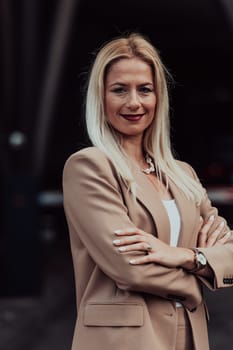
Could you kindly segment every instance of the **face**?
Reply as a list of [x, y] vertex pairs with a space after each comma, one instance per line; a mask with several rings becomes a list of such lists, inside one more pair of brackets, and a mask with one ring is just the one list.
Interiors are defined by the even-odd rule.
[[132, 58], [130, 59], [121, 59], [115, 63], [112, 64], [107, 74], [105, 84], [105, 112], [109, 123], [122, 135], [123, 139], [135, 137], [139, 138], [142, 142], [144, 132], [152, 122], [155, 114], [156, 100], [155, 86], [151, 67], [139, 58]]

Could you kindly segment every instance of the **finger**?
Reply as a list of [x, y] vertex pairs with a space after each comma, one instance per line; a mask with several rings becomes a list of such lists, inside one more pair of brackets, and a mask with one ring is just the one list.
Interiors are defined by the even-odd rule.
[[199, 224], [198, 233], [200, 231], [203, 225], [204, 221], [204, 220], [202, 216], [200, 216], [199, 220]]
[[117, 249], [121, 252], [138, 251], [143, 251], [147, 252], [152, 251], [152, 248], [148, 243], [144, 242], [142, 243], [138, 243], [130, 245], [122, 246]]
[[200, 232], [198, 236], [198, 241], [197, 246], [200, 247], [206, 247], [206, 244], [207, 234]]
[[226, 243], [231, 236], [232, 235], [231, 231], [228, 231], [224, 236], [216, 241], [216, 244], [218, 244], [222, 245]]
[[207, 233], [199, 232], [198, 237], [198, 247], [206, 247]]
[[141, 235], [146, 234], [145, 232], [137, 228], [127, 228], [123, 229], [118, 229], [113, 232], [118, 236], [129, 236], [135, 234]]
[[152, 257], [152, 254], [148, 254], [150, 255], [146, 255], [142, 257], [135, 259], [131, 259], [129, 262], [130, 264], [135, 265], [147, 264], [148, 263], [155, 262], [155, 257]]
[[202, 221], [202, 224], [199, 231], [198, 238], [198, 247], [206, 247], [206, 243], [208, 238], [208, 232], [210, 229], [214, 221], [214, 215], [211, 215], [206, 223], [204, 223], [204, 221], [202, 217], [200, 217], [200, 225]]
[[118, 239], [113, 240], [113, 244], [117, 246], [121, 246], [137, 243], [141, 242], [145, 242], [145, 237], [138, 235], [135, 235], [131, 236], [125, 236]]
[[222, 221], [218, 226], [213, 233], [210, 234], [208, 238], [206, 243], [206, 247], [210, 247], [214, 245], [218, 239], [218, 238], [222, 231], [224, 227], [224, 221]]
[[214, 222], [214, 215], [212, 215], [208, 218], [207, 222], [204, 223], [201, 228], [200, 232], [204, 233], [202, 234], [207, 234], [209, 231], [211, 227]]
[[205, 247], [206, 245], [207, 233], [201, 231], [204, 221], [203, 217], [201, 216], [200, 215], [200, 220], [198, 232], [199, 232], [198, 237], [198, 241], [197, 246], [200, 247]]

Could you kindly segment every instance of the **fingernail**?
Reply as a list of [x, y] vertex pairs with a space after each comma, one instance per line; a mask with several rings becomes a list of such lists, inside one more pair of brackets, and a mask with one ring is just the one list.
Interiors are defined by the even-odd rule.
[[225, 236], [227, 238], [229, 238], [231, 235], [231, 233], [232, 232], [228, 231]]
[[118, 229], [113, 232], [116, 234], [120, 234], [122, 231], [119, 229]]
[[209, 218], [210, 221], [213, 221], [214, 219], [214, 215], [211, 215]]
[[135, 264], [136, 262], [136, 260], [130, 260], [130, 262], [129, 260], [130, 264]]
[[222, 221], [219, 225], [219, 227], [223, 227], [224, 225], [224, 221]]
[[203, 219], [201, 215], [199, 219], [201, 221], [199, 222], [203, 221]]
[[114, 240], [113, 239], [113, 244], [120, 244], [122, 242], [118, 239]]
[[119, 247], [118, 250], [123, 252], [124, 251], [127, 249], [124, 247]]

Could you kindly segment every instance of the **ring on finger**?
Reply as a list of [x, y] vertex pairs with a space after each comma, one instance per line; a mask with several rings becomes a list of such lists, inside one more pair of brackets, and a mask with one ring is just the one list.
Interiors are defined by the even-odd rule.
[[151, 251], [152, 249], [152, 248], [149, 244], [146, 248], [147, 251]]

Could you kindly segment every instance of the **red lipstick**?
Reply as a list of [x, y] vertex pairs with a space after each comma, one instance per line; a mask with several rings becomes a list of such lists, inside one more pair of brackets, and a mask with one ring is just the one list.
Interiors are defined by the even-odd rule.
[[127, 120], [132, 121], [137, 121], [141, 119], [144, 115], [145, 114], [121, 114], [122, 117]]

